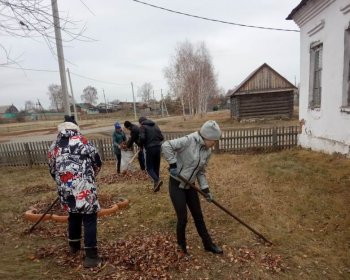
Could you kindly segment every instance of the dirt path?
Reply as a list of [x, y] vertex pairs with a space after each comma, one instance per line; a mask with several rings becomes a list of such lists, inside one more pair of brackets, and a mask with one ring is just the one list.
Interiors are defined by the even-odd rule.
[[[56, 138], [57, 134], [58, 133], [51, 130], [40, 130], [38, 131], [33, 131], [19, 134], [15, 135], [1, 136], [0, 139], [0, 143], [9, 143], [30, 142], [48, 141], [52, 141]], [[106, 132], [111, 132], [111, 128], [112, 127], [109, 126], [105, 127], [101, 127], [81, 130], [82, 134], [88, 134]]]

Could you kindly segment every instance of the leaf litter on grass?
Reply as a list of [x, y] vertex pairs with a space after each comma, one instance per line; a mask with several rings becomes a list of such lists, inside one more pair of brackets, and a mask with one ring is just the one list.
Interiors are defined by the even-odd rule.
[[[193, 256], [189, 258], [177, 249], [175, 237], [171, 233], [157, 232], [145, 232], [115, 241], [101, 241], [99, 244], [99, 253], [102, 257], [104, 261], [101, 266], [93, 269], [82, 269], [83, 251], [73, 257], [68, 251], [68, 245], [54, 245], [42, 247], [37, 249], [33, 261], [38, 261], [44, 259], [48, 259], [53, 263], [61, 267], [70, 268], [72, 272], [77, 270], [84, 279], [90, 279], [91, 275], [95, 275], [96, 278], [101, 280], [114, 279], [171, 279], [174, 271], [182, 274], [187, 279], [196, 271], [210, 268], [210, 263], [202, 259], [201, 254], [197, 257]], [[236, 271], [240, 271], [240, 275], [245, 279], [251, 274], [249, 270], [250, 266], [257, 266], [269, 273], [277, 273], [285, 270], [286, 266], [281, 255], [277, 255], [271, 252], [263, 252], [258, 248], [230, 248], [225, 245], [225, 254], [222, 256], [215, 256], [222, 264], [229, 264], [236, 267]]]
[[[160, 232], [153, 232], [150, 234], [140, 234], [122, 240], [106, 242], [101, 241], [99, 247], [99, 252], [105, 263], [100, 267], [92, 269], [82, 269], [81, 267], [83, 252], [75, 256], [70, 255], [67, 246], [61, 245], [54, 245], [38, 248], [35, 253], [35, 260], [47, 259], [51, 259], [54, 264], [75, 270], [79, 270], [81, 275], [85, 278], [89, 279], [89, 275], [94, 274], [101, 280], [112, 279], [122, 279], [123, 272], [126, 275], [124, 279], [170, 279], [169, 270], [175, 270], [184, 271], [191, 265], [182, 253], [177, 250], [175, 240], [173, 236], [169, 234]], [[118, 275], [119, 278], [114, 278]]]

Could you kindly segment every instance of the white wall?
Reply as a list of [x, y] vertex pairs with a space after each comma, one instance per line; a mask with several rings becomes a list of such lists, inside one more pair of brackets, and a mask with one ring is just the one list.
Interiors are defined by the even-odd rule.
[[[294, 20], [299, 24], [301, 30], [300, 63], [301, 67], [300, 78], [301, 83], [300, 88], [299, 113], [300, 119], [305, 121], [302, 131], [302, 133], [299, 137], [299, 143], [304, 147], [328, 153], [338, 152], [350, 156], [350, 107], [347, 112], [341, 112], [343, 88], [344, 46], [344, 39], [345, 29], [348, 28], [350, 21], [350, 5], [349, 0], [323, 0], [318, 2], [318, 7], [312, 7], [316, 1], [311, 1], [294, 16]], [[321, 108], [312, 110], [308, 108], [309, 100], [310, 47], [311, 44], [319, 40], [323, 45], [322, 79]], [[322, 8], [323, 4], [323, 10], [316, 15], [311, 12]], [[345, 7], [345, 11], [340, 10]], [[324, 25], [320, 24], [324, 20]], [[310, 33], [314, 29], [314, 34]]]

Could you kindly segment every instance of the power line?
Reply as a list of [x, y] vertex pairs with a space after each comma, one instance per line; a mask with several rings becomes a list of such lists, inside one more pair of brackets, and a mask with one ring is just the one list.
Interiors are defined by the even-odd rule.
[[132, 1], [159, 9], [174, 13], [191, 17], [209, 21], [221, 23], [238, 26], [243, 27], [255, 28], [260, 29], [270, 30], [279, 31], [296, 32], [300, 32], [299, 30], [291, 29], [276, 28], [259, 26], [242, 24], [224, 21], [222, 20], [213, 19], [205, 17], [190, 14], [173, 10], [166, 8], [158, 6], [144, 2], [137, 0], [132, 0]]
[[[111, 84], [117, 86], [129, 86], [129, 84], [120, 84], [112, 82], [99, 80], [85, 76], [72, 72], [70, 72], [71, 74], [81, 78], [98, 82], [107, 84]], [[60, 72], [56, 70], [38, 69], [28, 68], [18, 67], [14, 67], [3, 65], [1, 65], [0, 68], [2, 67], [7, 68], [21, 70], [29, 71], [44, 72], [52, 72], [57, 73]]]
[[96, 15], [85, 3], [81, 0], [80, 1], [92, 15], [96, 16]]
[[38, 69], [27, 68], [19, 67], [14, 67], [3, 65], [1, 65], [0, 68], [4, 67], [5, 68], [15, 69], [20, 70], [32, 71], [41, 72], [53, 72], [57, 73], [60, 71], [54, 70]]
[[87, 77], [79, 74], [77, 74], [73, 72], [70, 73], [72, 74], [79, 77], [90, 80], [103, 83], [108, 84], [110, 84], [118, 86], [129, 86], [129, 84], [120, 84], [112, 82], [99, 80], [92, 78]]

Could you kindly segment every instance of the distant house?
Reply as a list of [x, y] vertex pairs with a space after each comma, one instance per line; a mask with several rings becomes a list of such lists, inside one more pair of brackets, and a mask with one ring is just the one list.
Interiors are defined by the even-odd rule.
[[[76, 103], [75, 105], [77, 112], [77, 113], [84, 114], [98, 114], [99, 112], [98, 108], [89, 103]], [[73, 113], [73, 108], [71, 105], [71, 110]]]
[[301, 146], [315, 150], [331, 153], [336, 152], [350, 156], [350, 4], [349, 0], [303, 0], [292, 10], [286, 19], [294, 20], [300, 28], [300, 62], [300, 85], [299, 108], [300, 120], [303, 125], [302, 132], [299, 136], [299, 142]]
[[243, 119], [244, 118], [284, 117], [291, 118], [293, 111], [293, 97], [296, 87], [278, 73], [268, 65], [265, 63], [253, 72], [233, 90], [229, 90], [226, 96], [230, 99], [231, 118]]
[[17, 113], [19, 112], [17, 108], [13, 105], [6, 105], [4, 106], [0, 106], [0, 119], [11, 119], [16, 118]]

